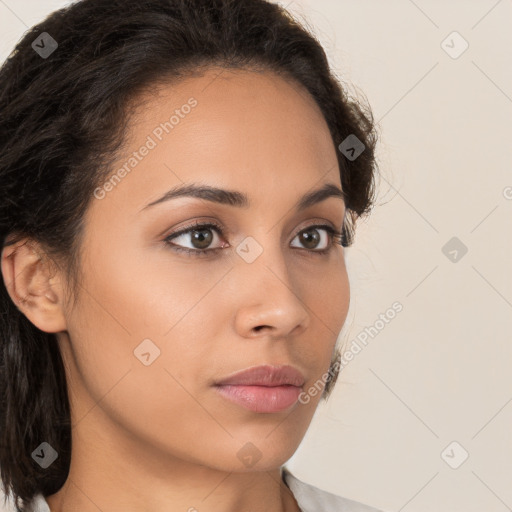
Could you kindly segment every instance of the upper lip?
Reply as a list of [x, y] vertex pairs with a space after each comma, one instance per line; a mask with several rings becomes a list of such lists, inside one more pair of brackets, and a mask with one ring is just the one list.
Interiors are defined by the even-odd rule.
[[299, 370], [289, 365], [276, 366], [268, 365], [263, 365], [259, 366], [255, 366], [239, 371], [220, 381], [216, 382], [216, 385], [255, 385], [271, 387], [285, 385], [293, 385], [299, 387], [303, 386], [305, 382], [305, 378]]

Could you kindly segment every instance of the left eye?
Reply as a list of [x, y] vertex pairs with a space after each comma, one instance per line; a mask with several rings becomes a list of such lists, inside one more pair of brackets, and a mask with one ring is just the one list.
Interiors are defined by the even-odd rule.
[[[335, 232], [336, 231], [329, 226], [312, 226], [303, 230], [297, 234], [295, 238], [300, 238], [301, 242], [306, 245], [306, 249], [312, 249], [321, 250], [329, 248], [329, 241]], [[324, 247], [318, 248], [317, 245], [320, 241], [324, 243]], [[317, 234], [323, 231], [323, 236]], [[315, 246], [313, 247], [308, 247], [308, 244]]]
[[[209, 223], [206, 224], [197, 224], [173, 234], [169, 235], [164, 241], [176, 252], [185, 252], [191, 255], [195, 255], [208, 253], [220, 250], [226, 246], [209, 248], [215, 237], [211, 234], [215, 232], [223, 236], [223, 232], [220, 226]], [[329, 251], [334, 244], [334, 240], [329, 244], [329, 240], [334, 239], [341, 245], [341, 233], [336, 230], [329, 225], [314, 225], [306, 228], [299, 232], [294, 238], [299, 238], [305, 249], [315, 253], [324, 253]], [[170, 241], [189, 236], [189, 235], [193, 235], [190, 248], [185, 247]], [[323, 246], [318, 248], [319, 243]], [[320, 234], [323, 230], [324, 234]]]

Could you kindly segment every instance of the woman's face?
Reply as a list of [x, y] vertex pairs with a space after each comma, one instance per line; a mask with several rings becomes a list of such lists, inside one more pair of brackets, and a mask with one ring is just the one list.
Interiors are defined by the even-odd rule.
[[[345, 212], [343, 199], [332, 194], [299, 210], [300, 198], [327, 185], [341, 189], [336, 150], [320, 110], [304, 90], [270, 73], [210, 70], [205, 75], [154, 91], [132, 121], [128, 152], [115, 163], [112, 183], [99, 185], [86, 216], [81, 256], [82, 279], [76, 308], [65, 307], [66, 330], [58, 335], [68, 375], [74, 437], [95, 435], [95, 446], [139, 456], [140, 464], [157, 456], [163, 464], [192, 463], [228, 471], [266, 470], [281, 466], [292, 456], [305, 434], [322, 393], [280, 407], [269, 399], [246, 405], [229, 400], [214, 384], [241, 369], [262, 365], [291, 365], [304, 376], [303, 391], [326, 378], [337, 337], [345, 321], [349, 304], [349, 285], [342, 246], [334, 243], [328, 230], [309, 226], [328, 225], [340, 232]], [[233, 191], [248, 202], [242, 207], [225, 193], [193, 197], [184, 195], [159, 201], [170, 190], [191, 184]], [[171, 238], [170, 236], [197, 223], [214, 223], [217, 227], [202, 228]], [[283, 390], [273, 395], [284, 400], [290, 394]]]

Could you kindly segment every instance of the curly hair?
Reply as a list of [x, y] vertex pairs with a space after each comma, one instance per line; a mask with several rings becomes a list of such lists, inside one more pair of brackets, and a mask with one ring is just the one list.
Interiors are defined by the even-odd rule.
[[[68, 277], [69, 291], [75, 290], [80, 267], [79, 254], [84, 216], [96, 187], [106, 179], [125, 139], [133, 102], [155, 84], [171, 84], [216, 65], [229, 69], [256, 69], [273, 71], [304, 87], [319, 106], [337, 148], [351, 134], [364, 144], [364, 151], [354, 160], [337, 150], [340, 176], [347, 212], [344, 224], [342, 246], [352, 245], [357, 218], [369, 213], [374, 204], [376, 166], [375, 151], [377, 136], [371, 109], [350, 97], [330, 67], [324, 50], [314, 35], [283, 8], [266, 0], [82, 0], [56, 11], [24, 34], [0, 69], [0, 240], [3, 248], [27, 237], [40, 243], [52, 261], [59, 262]], [[55, 335], [37, 329], [12, 301], [2, 276], [0, 291], [0, 467], [3, 488], [13, 496], [18, 511], [39, 492], [46, 496], [59, 491], [68, 476], [71, 453], [71, 421], [65, 370]], [[60, 457], [43, 471], [30, 456], [43, 439], [56, 449]], [[322, 398], [328, 397], [339, 371], [330, 371]], [[36, 51], [35, 43], [44, 37], [48, 45], [46, 54]]]

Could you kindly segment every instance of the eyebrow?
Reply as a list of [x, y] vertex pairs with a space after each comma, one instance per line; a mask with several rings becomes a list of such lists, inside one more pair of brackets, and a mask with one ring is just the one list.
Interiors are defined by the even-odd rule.
[[[233, 190], [228, 190], [206, 185], [192, 184], [180, 185], [171, 189], [158, 199], [146, 205], [141, 211], [153, 206], [176, 198], [185, 197], [194, 197], [221, 204], [241, 208], [249, 208], [250, 202], [246, 194]], [[303, 195], [298, 201], [296, 205], [297, 211], [301, 211], [309, 207], [332, 197], [340, 198], [345, 201], [346, 194], [336, 185], [330, 183], [326, 183], [320, 188], [309, 192]]]

